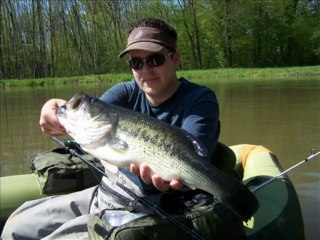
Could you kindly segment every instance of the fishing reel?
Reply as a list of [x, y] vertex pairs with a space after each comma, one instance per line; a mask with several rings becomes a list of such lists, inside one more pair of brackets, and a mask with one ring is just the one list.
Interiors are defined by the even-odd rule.
[[79, 154], [81, 155], [85, 154], [84, 150], [82, 149], [78, 143], [71, 139], [68, 139], [64, 140], [64, 146], [70, 150], [71, 150], [71, 149], [75, 151]]

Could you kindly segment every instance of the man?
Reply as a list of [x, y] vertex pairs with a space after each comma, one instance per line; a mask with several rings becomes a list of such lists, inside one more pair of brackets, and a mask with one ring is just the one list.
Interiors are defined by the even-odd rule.
[[[128, 63], [133, 72], [134, 80], [116, 85], [104, 93], [100, 99], [107, 102], [155, 117], [164, 122], [180, 127], [201, 140], [208, 149], [209, 155], [211, 157], [217, 144], [220, 128], [218, 104], [215, 94], [209, 89], [190, 82], [182, 78], [177, 78], [176, 71], [180, 63], [180, 55], [177, 49], [177, 34], [174, 28], [159, 19], [146, 19], [139, 22], [129, 31], [127, 47], [120, 53], [119, 58], [128, 55], [129, 59]], [[111, 183], [104, 177], [100, 186], [64, 196], [49, 198], [28, 202], [21, 206], [9, 219], [3, 231], [2, 238], [7, 239], [36, 238], [43, 238], [47, 239], [75, 237], [84, 238], [88, 237], [87, 230], [87, 223], [90, 215], [105, 210], [105, 214], [108, 214], [108, 209], [127, 209], [125, 205], [109, 192]], [[126, 169], [121, 169], [120, 180], [128, 183], [127, 187], [134, 190], [138, 195], [146, 195], [171, 189], [177, 190], [182, 188], [182, 184], [177, 179], [167, 183], [157, 174], [151, 175], [148, 165], [142, 165], [139, 170], [137, 165], [131, 164], [130, 171]], [[42, 109], [40, 119], [40, 125], [43, 132], [49, 135], [66, 135], [65, 129], [60, 124], [55, 114], [58, 107], [67, 102], [61, 99], [52, 99], [45, 103]], [[127, 199], [131, 199], [128, 195], [116, 187], [112, 186], [113, 190], [117, 191]]]

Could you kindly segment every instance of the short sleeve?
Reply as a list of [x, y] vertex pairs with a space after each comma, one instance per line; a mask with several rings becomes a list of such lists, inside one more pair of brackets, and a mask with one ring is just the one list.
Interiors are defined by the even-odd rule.
[[220, 132], [219, 109], [219, 105], [214, 93], [210, 92], [206, 92], [204, 96], [203, 94], [189, 109], [182, 123], [181, 127], [197, 138], [207, 147], [209, 151], [209, 155], [212, 154], [217, 144]]
[[119, 106], [126, 107], [130, 94], [132, 88], [131, 86], [131, 82], [124, 82], [126, 83], [121, 83], [117, 84], [106, 91], [100, 98], [102, 101], [113, 104]]

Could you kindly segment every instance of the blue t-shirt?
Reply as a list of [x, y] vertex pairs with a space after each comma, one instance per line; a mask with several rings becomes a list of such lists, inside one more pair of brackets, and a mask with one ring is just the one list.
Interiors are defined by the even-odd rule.
[[209, 89], [209, 88], [192, 83], [184, 79], [180, 79], [181, 83], [179, 87], [172, 97], [157, 106], [153, 106], [147, 99], [145, 94], [134, 80], [118, 84], [106, 91], [100, 98], [103, 101], [152, 116], [160, 120], [183, 129], [199, 139], [208, 148], [209, 156], [211, 156], [217, 143], [220, 132], [219, 109], [218, 102], [214, 92]]
[[[208, 149], [208, 157], [211, 158], [218, 140], [220, 132], [219, 109], [218, 102], [214, 92], [207, 87], [198, 85], [182, 78], [178, 79], [181, 83], [178, 89], [169, 99], [157, 106], [153, 106], [147, 99], [145, 94], [138, 85], [135, 80], [118, 84], [106, 91], [100, 98], [103, 101], [152, 116], [160, 120], [183, 129], [199, 139]], [[140, 184], [144, 185], [143, 187], [146, 191], [146, 187], [141, 180]], [[127, 175], [131, 173], [129, 171], [125, 171]]]

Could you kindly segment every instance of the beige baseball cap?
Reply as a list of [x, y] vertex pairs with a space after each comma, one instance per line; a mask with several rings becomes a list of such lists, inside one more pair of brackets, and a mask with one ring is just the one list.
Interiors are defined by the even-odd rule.
[[131, 50], [143, 50], [153, 52], [160, 52], [162, 49], [167, 48], [171, 51], [175, 51], [176, 49], [176, 41], [172, 36], [167, 33], [155, 28], [147, 27], [138, 27], [133, 30], [130, 34], [128, 38], [128, 42], [125, 49], [118, 55], [119, 58], [123, 57], [126, 54]]

